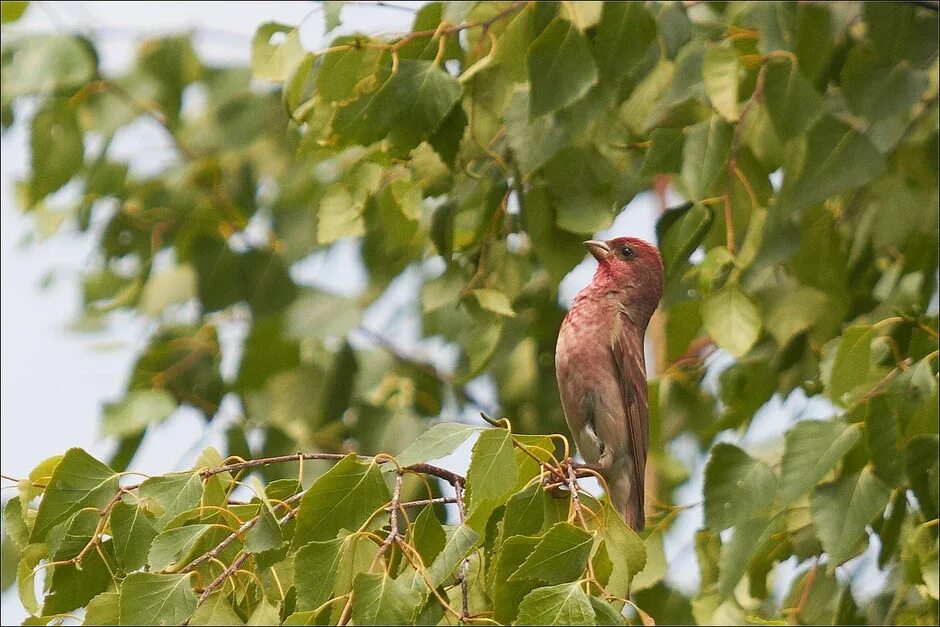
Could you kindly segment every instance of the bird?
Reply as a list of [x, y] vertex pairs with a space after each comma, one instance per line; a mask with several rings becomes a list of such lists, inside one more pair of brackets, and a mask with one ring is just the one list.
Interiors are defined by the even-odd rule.
[[642, 531], [645, 525], [644, 502], [644, 478], [649, 442], [649, 414], [644, 346], [645, 331], [662, 297], [664, 280], [662, 258], [656, 246], [637, 238], [619, 237], [607, 241], [589, 240], [583, 243], [598, 262], [592, 282], [577, 294], [560, 327], [556, 346], [555, 363], [558, 388], [567, 423], [583, 458], [605, 478], [610, 502], [632, 529]]

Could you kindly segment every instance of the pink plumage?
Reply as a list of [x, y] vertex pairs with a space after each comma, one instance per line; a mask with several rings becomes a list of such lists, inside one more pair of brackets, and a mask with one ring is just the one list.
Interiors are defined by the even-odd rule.
[[556, 373], [562, 403], [568, 424], [579, 450], [586, 461], [596, 465], [608, 483], [610, 501], [633, 529], [640, 530], [644, 528], [644, 475], [648, 450], [649, 416], [644, 349], [644, 337], [649, 321], [661, 298], [663, 289], [663, 263], [657, 247], [636, 238], [623, 237], [605, 241], [584, 242], [599, 263], [591, 284], [579, 292], [560, 329], [556, 349]]

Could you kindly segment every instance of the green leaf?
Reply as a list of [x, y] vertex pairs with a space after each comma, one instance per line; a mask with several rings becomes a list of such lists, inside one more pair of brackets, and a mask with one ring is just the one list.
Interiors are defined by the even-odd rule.
[[349, 454], [313, 483], [301, 499], [292, 545], [294, 550], [311, 541], [328, 540], [335, 538], [341, 529], [355, 531], [377, 510], [390, 500], [389, 492], [376, 462], [360, 462], [354, 454]]
[[778, 202], [778, 206], [794, 211], [872, 180], [885, 170], [885, 161], [866, 136], [835, 118], [827, 116], [820, 120], [800, 139], [806, 146], [798, 167], [785, 170], [784, 184]]
[[199, 504], [204, 492], [204, 488], [201, 476], [197, 473], [178, 473], [148, 478], [142, 483], [138, 491], [142, 501], [141, 505], [156, 516], [161, 526], [179, 514], [194, 508]]
[[865, 325], [855, 325], [845, 329], [838, 343], [827, 387], [827, 394], [832, 400], [842, 403], [844, 396], [866, 381], [871, 367], [870, 363], [871, 345], [873, 337], [872, 327]]
[[538, 579], [548, 583], [561, 583], [574, 580], [582, 575], [593, 544], [594, 535], [566, 522], [560, 522], [550, 528], [542, 537], [532, 552], [518, 569], [509, 577], [510, 581], [525, 579]]
[[710, 119], [691, 126], [687, 130], [682, 159], [681, 178], [684, 184], [689, 198], [693, 200], [701, 200], [720, 195], [726, 184], [728, 175], [727, 166], [733, 133], [732, 127], [721, 117], [713, 115]]
[[173, 396], [164, 390], [136, 390], [128, 393], [126, 397], [117, 403], [105, 404], [102, 425], [102, 435], [123, 437], [139, 433], [152, 424], [160, 423], [176, 410], [177, 405]]
[[713, 220], [713, 211], [707, 206], [700, 203], [687, 203], [664, 212], [657, 222], [656, 231], [659, 248], [663, 258], [665, 273], [667, 277], [675, 276], [676, 272], [685, 265], [689, 257], [699, 246], [708, 232]]
[[230, 625], [243, 625], [244, 621], [235, 612], [228, 600], [228, 595], [217, 591], [212, 594], [201, 604], [193, 615], [188, 624], [196, 626], [205, 625], [225, 626]]
[[679, 171], [682, 161], [682, 151], [684, 136], [683, 130], [678, 128], [657, 128], [652, 131], [649, 138], [650, 146], [647, 150], [640, 172], [641, 177], [650, 177], [657, 174], [674, 173]]
[[713, 449], [704, 471], [704, 516], [706, 525], [709, 529], [720, 531], [749, 519], [765, 511], [773, 503], [777, 487], [777, 482], [772, 470], [764, 463], [751, 457], [738, 447], [725, 443], [719, 443]]
[[21, 1], [11, 0], [3, 2], [0, 6], [0, 23], [6, 24], [15, 22], [24, 14], [29, 5], [28, 1]]
[[139, 305], [140, 310], [144, 313], [153, 316], [159, 315], [167, 305], [184, 303], [196, 296], [196, 290], [197, 277], [192, 267], [186, 264], [172, 266], [156, 272], [150, 276], [143, 288]]
[[104, 592], [94, 597], [87, 605], [83, 625], [96, 625], [101, 626], [120, 625], [119, 604], [120, 594], [116, 592]]
[[17, 589], [18, 597], [24, 608], [32, 615], [39, 615], [40, 605], [36, 597], [35, 588], [35, 579], [40, 561], [48, 556], [48, 547], [44, 544], [30, 544], [23, 551], [17, 567]]
[[853, 448], [860, 438], [860, 430], [857, 425], [849, 426], [840, 421], [834, 420], [825, 421], [807, 420], [798, 423], [786, 434], [780, 480], [780, 500], [783, 505], [788, 504], [810, 491], [813, 486], [835, 468], [847, 452]]
[[656, 24], [646, 7], [640, 3], [620, 2], [604, 2], [603, 7], [594, 42], [594, 51], [601, 78], [606, 81], [616, 82], [634, 70], [635, 66], [639, 63], [656, 37]]
[[147, 560], [150, 567], [153, 571], [170, 571], [182, 566], [197, 544], [213, 526], [206, 524], [194, 524], [163, 531], [153, 540]]
[[601, 17], [602, 12], [603, 2], [597, 1], [585, 1], [583, 2], [562, 4], [561, 9], [566, 18], [578, 27], [581, 31], [585, 31], [597, 24]]
[[[468, 121], [467, 116], [459, 101], [457, 102], [438, 127], [436, 131], [429, 136], [427, 141], [439, 157], [441, 162], [452, 170], [455, 166]], [[414, 159], [412, 163], [417, 163], [419, 159]]]
[[510, 536], [503, 542], [495, 558], [496, 562], [492, 585], [493, 597], [494, 619], [503, 624], [515, 623], [520, 603], [527, 594], [540, 585], [537, 580], [509, 581], [510, 576], [518, 569], [527, 558], [538, 543], [540, 539], [523, 536]]
[[327, 33], [338, 27], [341, 23], [341, 11], [345, 2], [340, 0], [323, 0], [323, 8], [325, 25], [325, 29]]
[[114, 543], [115, 555], [118, 563], [127, 573], [145, 567], [151, 546], [158, 533], [156, 519], [144, 509], [136, 504], [120, 501], [113, 508], [109, 519], [110, 531]]
[[587, 594], [582, 590], [580, 582], [573, 582], [548, 587], [538, 588], [529, 593], [519, 605], [518, 623], [534, 625], [589, 625], [594, 624], [595, 614]]
[[606, 550], [612, 564], [611, 572], [605, 587], [611, 595], [625, 596], [630, 592], [632, 579], [647, 567], [647, 551], [643, 541], [625, 522], [618, 512], [607, 503], [603, 507], [602, 519], [603, 523], [601, 530]]
[[[252, 60], [251, 64], [254, 78], [274, 82], [283, 82], [303, 56], [304, 52], [301, 42], [298, 29], [290, 26], [273, 22], [268, 22], [259, 26], [252, 40]], [[279, 43], [270, 43], [276, 39], [280, 39]]]
[[810, 328], [832, 308], [831, 298], [824, 292], [806, 285], [796, 285], [784, 287], [770, 291], [763, 296], [765, 316], [765, 326], [781, 348], [786, 347], [793, 338]]
[[528, 536], [536, 535], [556, 523], [567, 519], [568, 508], [569, 504], [566, 500], [555, 498], [538, 484], [531, 484], [514, 495], [507, 501], [505, 513], [502, 520], [503, 536], [507, 538], [517, 535]]
[[30, 539], [33, 543], [43, 541], [52, 528], [71, 517], [76, 512], [85, 508], [102, 509], [117, 492], [120, 477], [108, 467], [79, 448], [73, 448], [68, 450], [53, 472], [44, 493], [37, 512]]
[[856, 45], [850, 52], [841, 73], [841, 87], [847, 103], [854, 112], [872, 121], [879, 120], [901, 114], [919, 101], [928, 85], [927, 75], [922, 71], [911, 67], [905, 60], [895, 65], [886, 64], [872, 51]]
[[503, 429], [493, 428], [483, 431], [473, 448], [467, 478], [469, 497], [468, 526], [479, 532], [483, 531], [490, 514], [509, 496], [516, 483], [517, 471], [513, 453], [513, 447], [509, 432]]
[[410, 624], [419, 610], [422, 597], [419, 591], [410, 588], [400, 580], [390, 578], [386, 573], [375, 574], [362, 572], [356, 575], [353, 588], [352, 620], [358, 625], [381, 625]]
[[523, 218], [526, 230], [532, 240], [533, 249], [540, 263], [548, 273], [553, 285], [557, 285], [585, 256], [581, 238], [555, 227], [557, 212], [548, 195], [547, 188], [543, 185], [534, 185], [527, 191], [523, 204]]
[[406, 153], [437, 130], [460, 97], [461, 91], [460, 83], [446, 72], [429, 61], [409, 59], [402, 59], [399, 64], [396, 72], [390, 76], [378, 90], [363, 95], [338, 110], [333, 121], [333, 130], [345, 141], [367, 145], [388, 137], [397, 153]]
[[938, 476], [940, 469], [940, 463], [938, 459], [940, 451], [940, 438], [936, 435], [920, 435], [911, 439], [904, 454], [905, 469], [911, 489], [916, 497], [920, 508], [928, 519], [938, 518]]
[[442, 20], [450, 23], [456, 25], [463, 23], [467, 18], [470, 12], [477, 3], [476, 1], [458, 0], [456, 1], [443, 3], [442, 16]]
[[[15, 63], [4, 60], [2, 68], [2, 79], [4, 98], [16, 98], [37, 94], [53, 94], [75, 90], [92, 80], [97, 69], [92, 50], [80, 37], [71, 35], [22, 37], [8, 47], [4, 41], [4, 55], [9, 48], [11, 54], [15, 54]], [[8, 4], [18, 4], [3, 2], [4, 12]]]
[[529, 48], [527, 59], [531, 90], [529, 116], [533, 119], [573, 103], [585, 95], [598, 79], [598, 70], [587, 41], [575, 25], [561, 18], [555, 18], [535, 40]]
[[611, 603], [594, 596], [590, 596], [589, 599], [591, 606], [595, 613], [595, 625], [622, 625], [626, 624], [624, 618], [620, 612], [611, 605]]
[[[432, 586], [436, 588], [446, 583], [463, 559], [467, 557], [477, 545], [481, 537], [478, 533], [465, 525], [460, 525], [455, 531], [442, 550], [427, 569], [427, 577]], [[416, 579], [420, 577], [422, 585], [426, 585], [423, 578], [416, 574]]]
[[731, 598], [735, 588], [740, 580], [744, 575], [750, 562], [757, 556], [771, 550], [767, 545], [773, 537], [785, 531], [785, 518], [778, 516], [769, 518], [759, 517], [737, 525], [734, 530], [731, 540], [722, 544], [719, 566], [719, 587], [721, 599], [725, 600]]
[[98, 514], [92, 509], [83, 509], [76, 513], [64, 524], [53, 531], [48, 538], [52, 561], [59, 561], [66, 560], [76, 557], [88, 544], [96, 530], [98, 522], [95, 518]]
[[610, 164], [597, 150], [572, 147], [558, 152], [544, 167], [549, 193], [557, 209], [556, 225], [563, 230], [585, 235], [589, 235], [610, 226], [614, 218], [615, 200], [615, 191], [612, 184], [615, 174]]
[[442, 525], [432, 507], [424, 507], [414, 521], [409, 541], [421, 557], [424, 564], [431, 564], [443, 549], [447, 541], [446, 535]]
[[[87, 605], [94, 597], [103, 592], [113, 583], [113, 578], [103, 555], [111, 556], [111, 543], [106, 541], [100, 545], [101, 551], [92, 551], [82, 560], [81, 565], [63, 564], [54, 568], [51, 574], [51, 578], [47, 580], [48, 590], [42, 608], [42, 614], [46, 616], [65, 613]], [[93, 521], [85, 538], [86, 543], [93, 531]]]
[[729, 285], [719, 291], [708, 296], [701, 306], [701, 314], [705, 327], [717, 345], [739, 358], [748, 353], [761, 335], [761, 319], [759, 310], [747, 296], [734, 285]]
[[30, 156], [29, 207], [59, 189], [81, 170], [84, 160], [84, 146], [82, 132], [74, 110], [63, 100], [49, 100], [34, 116], [31, 124], [30, 141]]
[[131, 573], [124, 580], [120, 589], [120, 624], [159, 625], [178, 625], [191, 617], [197, 609], [197, 600], [191, 586], [190, 575], [165, 575], [146, 573]]
[[356, 85], [372, 71], [375, 62], [378, 58], [378, 51], [360, 46], [363, 38], [359, 36], [342, 36], [333, 40], [331, 47], [350, 46], [349, 48], [333, 50], [323, 55], [321, 63], [316, 75], [316, 90], [321, 99], [327, 103], [344, 100], [354, 95]]
[[341, 337], [360, 324], [362, 312], [353, 299], [329, 293], [321, 290], [307, 289], [301, 293], [285, 312], [286, 334], [299, 340], [312, 340], [337, 336]]
[[441, 458], [450, 454], [475, 432], [480, 431], [480, 427], [457, 423], [439, 423], [425, 431], [405, 448], [396, 458], [399, 464], [404, 467]]
[[866, 467], [861, 472], [851, 475], [843, 475], [833, 482], [822, 484], [814, 489], [810, 502], [812, 519], [823, 547], [829, 555], [832, 567], [840, 565], [858, 552], [859, 544], [865, 534], [865, 527], [886, 507], [890, 493], [889, 488], [871, 472], [870, 468]]
[[529, 91], [516, 91], [506, 110], [504, 118], [508, 143], [522, 173], [528, 175], [533, 173], [569, 143], [569, 134], [566, 127], [558, 123], [554, 115], [546, 115], [530, 120], [528, 115], [530, 96]]
[[4, 532], [15, 545], [18, 549], [23, 550], [29, 543], [29, 530], [23, 517], [23, 510], [20, 497], [16, 496], [9, 499], [3, 508], [2, 518]]
[[935, 13], [924, 11], [914, 5], [882, 6], [877, 4], [870, 6], [866, 4], [863, 8], [863, 18], [866, 25], [868, 38], [880, 57], [889, 60], [906, 60], [915, 66], [922, 66], [937, 53], [938, 24]]
[[296, 554], [294, 558], [295, 585], [297, 592], [297, 608], [302, 611], [316, 609], [330, 598], [335, 587], [339, 566], [349, 542], [345, 539], [337, 538], [328, 541], [312, 542], [305, 544]]
[[738, 88], [739, 76], [738, 54], [734, 48], [718, 45], [706, 45], [703, 67], [703, 74], [705, 91], [714, 109], [730, 122], [734, 122], [738, 120], [740, 114]]
[[719, 375], [719, 398], [724, 406], [723, 415], [727, 425], [732, 426], [749, 424], [755, 414], [773, 395], [776, 390], [775, 373], [770, 363], [764, 360], [746, 359], [735, 364]]
[[259, 521], [249, 531], [245, 539], [245, 550], [255, 554], [280, 548], [283, 542], [282, 530], [268, 503], [262, 501], [259, 514]]
[[[533, 39], [533, 24], [535, 12], [531, 6], [526, 6], [514, 15], [498, 39], [498, 44], [493, 55], [493, 63], [498, 65], [511, 81], [518, 83], [526, 81], [528, 77], [526, 65], [526, 53]], [[524, 111], [528, 109], [527, 102]]]
[[275, 607], [265, 599], [263, 597], [250, 616], [245, 624], [251, 626], [278, 625], [280, 622], [280, 614], [276, 607]]
[[788, 63], [782, 63], [771, 60], [765, 67], [764, 100], [771, 122], [778, 136], [783, 140], [791, 139], [803, 133], [818, 120], [825, 110], [822, 98], [805, 76]]
[[474, 289], [472, 293], [482, 308], [497, 314], [510, 317], [514, 317], [516, 315], [512, 308], [511, 302], [505, 293], [499, 290], [491, 288], [481, 288], [479, 289]]

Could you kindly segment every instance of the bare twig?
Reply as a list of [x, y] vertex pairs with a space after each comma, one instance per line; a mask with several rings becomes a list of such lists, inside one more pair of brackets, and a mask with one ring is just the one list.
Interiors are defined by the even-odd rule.
[[[262, 467], [277, 463], [296, 462], [308, 460], [321, 460], [338, 461], [343, 459], [349, 455], [338, 453], [298, 453], [294, 454], [253, 459], [203, 470], [199, 472], [201, 477], [206, 478], [226, 472], [235, 472], [247, 469]], [[424, 463], [407, 466], [402, 470], [435, 476], [452, 484], [459, 481], [463, 481], [463, 477], [448, 470]], [[377, 465], [387, 463], [388, 459], [376, 459], [370, 456], [357, 455], [361, 461], [374, 461]]]
[[438, 28], [421, 31], [417, 31], [409, 33], [393, 44], [392, 49], [397, 50], [415, 39], [424, 38], [432, 38], [436, 36], [442, 37], [456, 34], [464, 30], [480, 27], [487, 29], [496, 22], [517, 11], [528, 3], [524, 0], [513, 3], [502, 11], [485, 20], [478, 22], [467, 23], [445, 28]]
[[[438, 497], [427, 499], [403, 502], [399, 504], [399, 508], [407, 508], [418, 507], [437, 504], [448, 504], [457, 502], [454, 497]], [[392, 509], [391, 505], [385, 507], [386, 511], [391, 511]]]
[[387, 509], [390, 513], [390, 530], [388, 535], [380, 547], [375, 559], [379, 559], [398, 538], [399, 534], [398, 525], [398, 510], [400, 506], [400, 500], [402, 485], [402, 472], [398, 471], [396, 475], [395, 483], [391, 502]]
[[[462, 623], [469, 615], [469, 588], [467, 580], [468, 570], [468, 557], [465, 557], [461, 562], [458, 578], [461, 586], [461, 594], [462, 602], [460, 620]], [[459, 481], [454, 484], [455, 492], [455, 499], [457, 503], [461, 525], [465, 522], [466, 511], [463, 501], [463, 482]]]
[[238, 570], [251, 555], [251, 553], [243, 552], [214, 580], [204, 589], [198, 600], [197, 605], [201, 605], [210, 596], [212, 592], [220, 586], [234, 573]]
[[[261, 515], [259, 514], [244, 522], [240, 527], [224, 539], [215, 547], [211, 550], [199, 556], [178, 572], [183, 573], [192, 571], [201, 564], [206, 561], [217, 558], [222, 551], [235, 540], [239, 538], [246, 532], [255, 526], [260, 519]], [[298, 500], [302, 497], [303, 493], [298, 493], [289, 498], [281, 503], [275, 505], [280, 505], [289, 504]]]
[[568, 470], [568, 476], [567, 483], [571, 496], [572, 504], [576, 514], [583, 528], [587, 530], [587, 524], [582, 511], [579, 494], [579, 488], [577, 482], [577, 476], [574, 464], [569, 459]]

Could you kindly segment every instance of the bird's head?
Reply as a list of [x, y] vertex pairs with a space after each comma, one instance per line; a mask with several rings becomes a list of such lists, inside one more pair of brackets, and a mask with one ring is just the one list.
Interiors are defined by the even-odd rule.
[[599, 263], [593, 282], [603, 289], [623, 293], [627, 302], [638, 304], [644, 317], [651, 316], [663, 294], [663, 264], [661, 256], [657, 248], [648, 242], [632, 237], [620, 237], [605, 241], [591, 240], [584, 242], [591, 253]]

